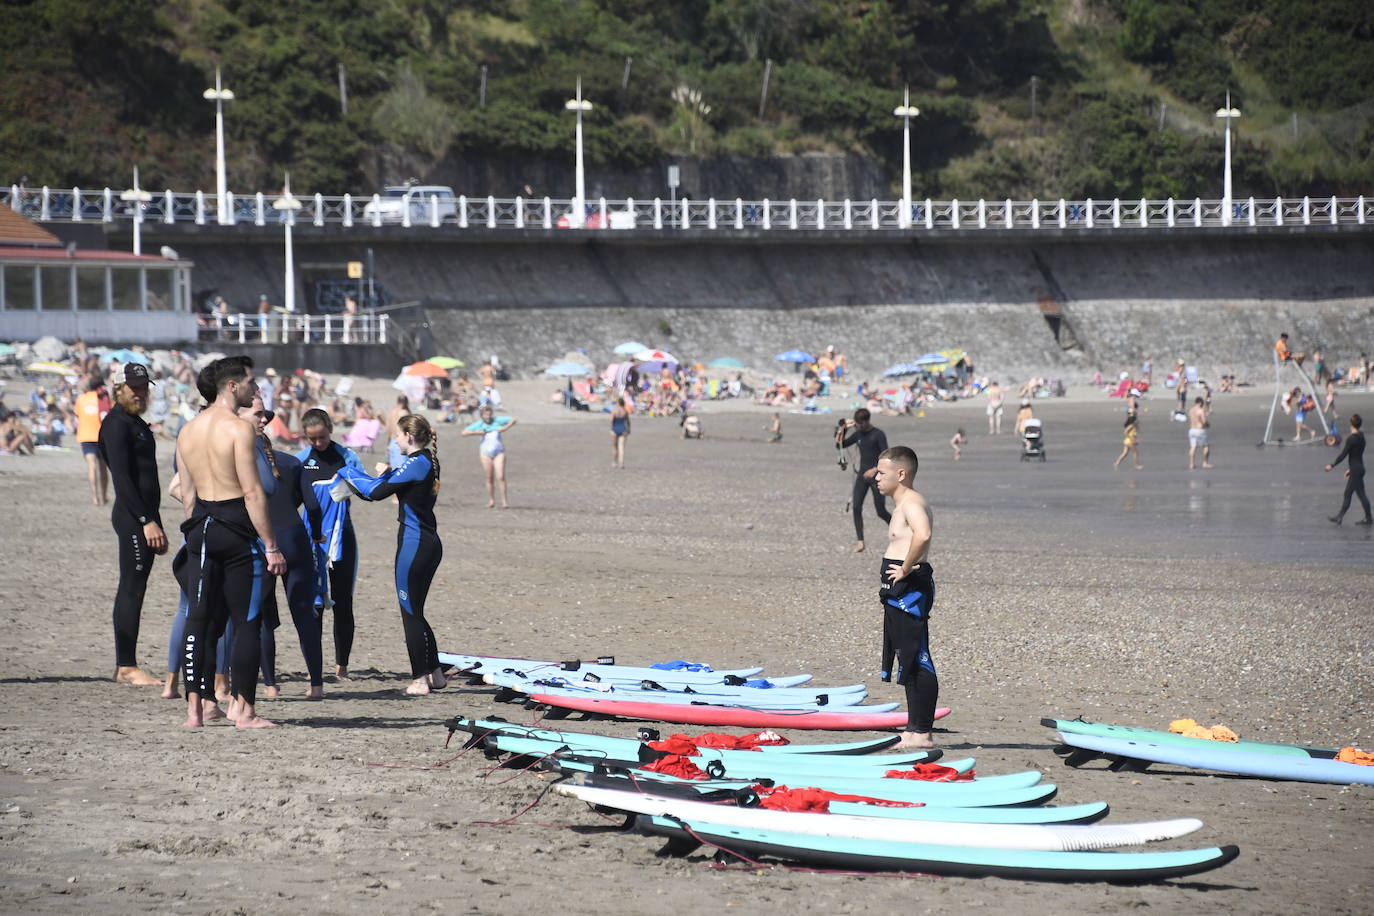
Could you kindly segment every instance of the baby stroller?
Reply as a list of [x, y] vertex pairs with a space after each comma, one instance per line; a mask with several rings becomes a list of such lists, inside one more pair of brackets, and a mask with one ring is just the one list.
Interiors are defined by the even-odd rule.
[[1036, 418], [1031, 418], [1024, 421], [1022, 433], [1023, 449], [1020, 455], [1021, 461], [1027, 461], [1038, 458], [1043, 463], [1046, 459], [1042, 421]]

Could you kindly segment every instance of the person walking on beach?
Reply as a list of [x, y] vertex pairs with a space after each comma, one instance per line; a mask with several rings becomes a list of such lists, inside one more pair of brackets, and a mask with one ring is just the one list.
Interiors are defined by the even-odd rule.
[[631, 431], [630, 414], [625, 404], [625, 398], [617, 398], [613, 406], [611, 414], [611, 429], [613, 450], [611, 464], [612, 468], [623, 469], [624, 464], [626, 441]]
[[505, 449], [502, 435], [518, 422], [510, 416], [495, 417], [492, 405], [484, 405], [479, 412], [479, 418], [463, 430], [462, 436], [481, 435], [482, 440], [479, 446], [479, 456], [484, 472], [488, 498], [487, 509], [495, 506], [495, 485], [499, 484], [502, 508], [509, 508], [505, 470]]
[[895, 681], [905, 688], [908, 723], [896, 748], [901, 750], [934, 748], [932, 733], [939, 683], [929, 649], [929, 619], [935, 597], [934, 571], [927, 560], [933, 535], [933, 514], [925, 498], [911, 486], [918, 469], [918, 455], [905, 445], [882, 450], [875, 473], [879, 493], [894, 499], [894, 509], [889, 526], [889, 541], [881, 562], [879, 597], [883, 612], [882, 680], [890, 681], [895, 670]]
[[116, 663], [114, 681], [144, 686], [159, 686], [160, 681], [137, 666], [136, 649], [145, 594], [155, 556], [167, 553], [168, 541], [162, 527], [159, 506], [161, 496], [154, 435], [142, 416], [148, 408], [150, 380], [146, 366], [130, 362], [124, 369], [124, 383], [115, 386], [115, 404], [99, 427], [98, 442], [100, 457], [108, 467], [115, 493], [111, 522], [119, 541], [119, 577], [113, 609]]
[[276, 724], [257, 716], [255, 708], [260, 651], [260, 607], [267, 574], [283, 575], [287, 566], [272, 529], [266, 497], [257, 468], [257, 438], [252, 425], [238, 416], [237, 409], [251, 406], [258, 394], [249, 357], [237, 356], [216, 360], [209, 368], [209, 380], [217, 399], [183, 428], [175, 448], [181, 473], [181, 497], [187, 520], [182, 526], [194, 568], [191, 574], [182, 668], [187, 700], [187, 727], [203, 726], [202, 697], [210, 697], [215, 633], [222, 629], [224, 612], [231, 617], [237, 627], [232, 649], [232, 718], [240, 729], [272, 727]]
[[1364, 510], [1364, 518], [1357, 525], [1368, 526], [1372, 524], [1370, 504], [1364, 487], [1365, 468], [1363, 458], [1366, 442], [1362, 429], [1362, 417], [1358, 413], [1350, 415], [1349, 422], [1350, 433], [1337, 457], [1323, 469], [1329, 472], [1342, 461], [1348, 459], [1347, 482], [1341, 507], [1337, 514], [1329, 519], [1333, 524], [1340, 525], [1353, 497], [1357, 498]]
[[1210, 463], [1209, 412], [1203, 397], [1196, 397], [1193, 405], [1189, 410], [1187, 416], [1189, 426], [1188, 431], [1189, 449], [1188, 447], [1189, 469], [1195, 470], [1196, 453], [1201, 449], [1202, 467], [1209, 470], [1213, 467]]
[[353, 492], [365, 500], [376, 501], [395, 495], [399, 502], [395, 582], [413, 681], [404, 690], [409, 695], [424, 695], [447, 685], [437, 654], [437, 641], [424, 613], [426, 598], [443, 554], [434, 508], [440, 485], [440, 470], [434, 433], [427, 420], [417, 415], [408, 415], [400, 420], [398, 437], [406, 459], [400, 468], [390, 468], [384, 462], [376, 465], [378, 476], [373, 477], [349, 468], [340, 469], [339, 476]]
[[1138, 447], [1138, 420], [1136, 415], [1128, 414], [1124, 426], [1123, 449], [1113, 465], [1115, 470], [1128, 453], [1132, 455], [1134, 469], [1139, 470], [1143, 467], [1140, 462]]
[[891, 516], [887, 510], [885, 498], [877, 488], [875, 479], [880, 454], [889, 446], [884, 431], [871, 425], [871, 412], [865, 408], [859, 408], [854, 414], [852, 420], [843, 422], [836, 430], [837, 447], [845, 448], [858, 445], [859, 459], [854, 468], [855, 473], [850, 502], [857, 541], [851, 552], [858, 553], [865, 549], [863, 524], [863, 504], [866, 497], [872, 495], [876, 513], [883, 522], [890, 522]]
[[774, 412], [771, 417], [770, 423], [766, 428], [769, 435], [767, 441], [771, 444], [780, 442], [783, 437], [781, 420], [779, 412]]
[[988, 430], [990, 436], [1000, 434], [1003, 411], [1004, 393], [997, 381], [993, 380], [985, 390], [987, 401], [986, 413], [988, 420]]
[[100, 453], [99, 432], [102, 423], [113, 406], [98, 375], [92, 375], [87, 382], [87, 390], [75, 399], [75, 410], [77, 417], [77, 437], [87, 469], [87, 476], [93, 504], [101, 507], [108, 502], [109, 482], [108, 469]]

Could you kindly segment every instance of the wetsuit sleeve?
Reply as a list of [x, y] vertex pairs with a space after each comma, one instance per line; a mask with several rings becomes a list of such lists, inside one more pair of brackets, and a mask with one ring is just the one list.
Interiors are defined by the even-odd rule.
[[99, 439], [103, 456], [107, 464], [117, 500], [133, 514], [140, 524], [148, 524], [151, 520], [160, 523], [160, 516], [155, 505], [151, 507], [144, 502], [141, 491], [134, 477], [133, 445], [129, 423], [117, 421], [102, 424]]
[[263, 491], [268, 496], [275, 495], [280, 482], [274, 476], [263, 447], [260, 440], [256, 446], [256, 451], [255, 455], [258, 473]]
[[430, 472], [432, 466], [429, 457], [421, 453], [409, 457], [399, 468], [389, 469], [376, 478], [346, 467], [340, 470], [339, 475], [340, 479], [346, 480], [351, 488], [362, 498], [371, 501], [382, 500], [398, 492], [406, 485], [423, 481]]
[[350, 467], [360, 472], [366, 472], [361, 461], [353, 450], [345, 446], [340, 446], [340, 449], [343, 454], [345, 461], [345, 466]]
[[857, 443], [861, 437], [861, 433], [857, 430], [843, 439], [841, 443], [842, 447], [850, 447]]
[[1349, 456], [1350, 450], [1353, 437], [1347, 437], [1340, 452], [1335, 458], [1330, 461], [1330, 465], [1334, 467], [1338, 465]]
[[313, 536], [323, 531], [323, 515], [314, 488], [299, 466], [292, 471], [296, 476], [295, 481], [295, 491], [293, 498], [296, 508], [304, 507], [307, 529]]

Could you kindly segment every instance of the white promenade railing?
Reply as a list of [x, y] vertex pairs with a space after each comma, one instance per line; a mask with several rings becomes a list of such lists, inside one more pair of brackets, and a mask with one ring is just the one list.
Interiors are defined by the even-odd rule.
[[276, 226], [291, 218], [294, 225], [361, 227], [400, 226], [417, 232], [446, 225], [466, 229], [547, 229], [577, 227], [587, 230], [848, 230], [1072, 230], [1341, 225], [1374, 225], [1374, 198], [1233, 199], [1228, 214], [1223, 200], [947, 200], [913, 200], [906, 215], [901, 201], [795, 200], [588, 200], [581, 220], [573, 219], [575, 200], [546, 198], [438, 197], [404, 202], [372, 196], [300, 196], [299, 209], [274, 207], [281, 194], [228, 195], [222, 219], [215, 193], [159, 191], [143, 204], [126, 201], [113, 189], [0, 188], [0, 203], [39, 222], [134, 222], [171, 224]]
[[273, 312], [268, 314], [250, 313], [213, 314], [199, 317], [198, 339], [203, 342], [284, 344], [295, 343], [340, 344], [386, 344], [388, 339], [389, 319], [388, 314], [362, 313], [351, 316], [340, 314], [313, 314]]

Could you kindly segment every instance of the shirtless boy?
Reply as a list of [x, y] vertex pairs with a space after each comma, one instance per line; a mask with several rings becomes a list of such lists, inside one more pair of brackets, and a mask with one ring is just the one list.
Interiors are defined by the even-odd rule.
[[933, 749], [932, 731], [939, 686], [928, 643], [928, 622], [935, 595], [932, 566], [926, 561], [933, 534], [933, 515], [924, 497], [911, 486], [919, 464], [915, 451], [902, 445], [885, 449], [879, 457], [876, 478], [879, 491], [895, 501], [889, 526], [889, 540], [881, 565], [879, 595], [884, 615], [882, 663], [883, 681], [890, 680], [895, 660], [897, 682], [905, 687], [909, 721], [897, 749]]
[[[233, 617], [236, 633], [232, 654], [232, 691], [234, 702], [229, 715], [240, 728], [272, 727], [276, 724], [257, 716], [254, 707], [260, 654], [259, 604], [266, 584], [266, 571], [281, 576], [287, 567], [274, 535], [256, 462], [256, 437], [253, 425], [237, 416], [238, 408], [251, 406], [257, 391], [250, 358], [239, 356], [220, 359], [208, 367], [208, 378], [216, 393], [215, 401], [182, 429], [176, 448], [181, 475], [181, 498], [188, 520], [182, 525], [189, 557], [200, 558], [198, 568], [192, 571], [182, 664], [188, 706], [187, 727], [203, 726], [202, 696], [210, 696], [216, 633], [223, 630], [222, 612]], [[222, 596], [222, 601], [210, 601], [210, 595]]]
[[1209, 413], [1204, 398], [1197, 397], [1192, 408], [1188, 412], [1188, 428], [1189, 445], [1188, 452], [1189, 470], [1195, 470], [1197, 453], [1201, 449], [1202, 467], [1209, 470], [1214, 466], [1210, 464]]

